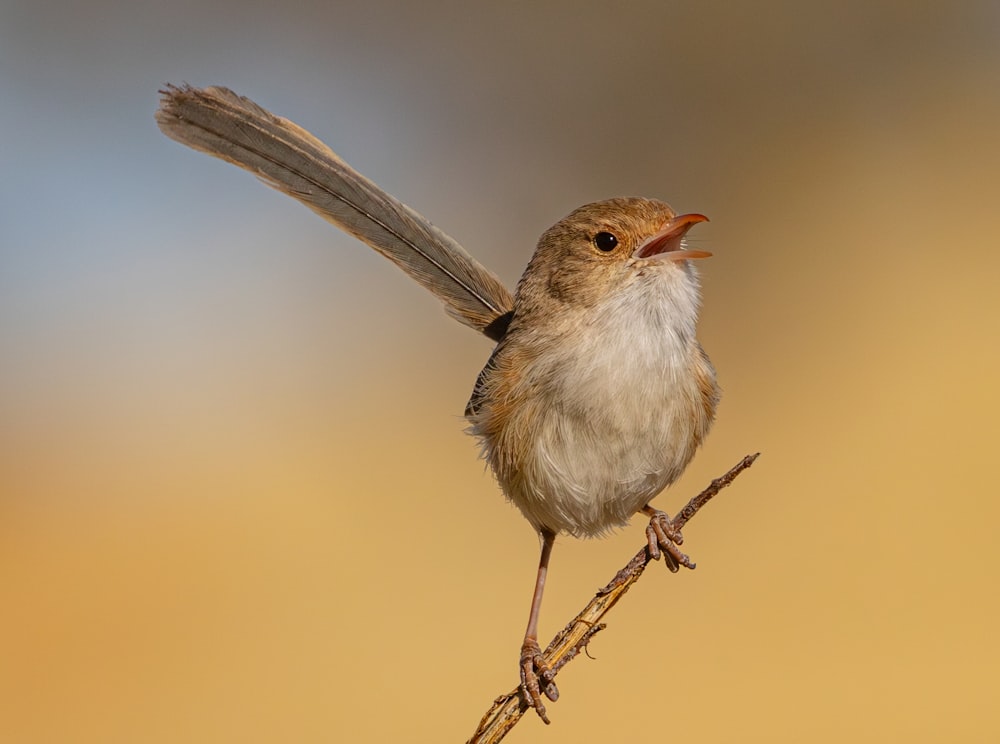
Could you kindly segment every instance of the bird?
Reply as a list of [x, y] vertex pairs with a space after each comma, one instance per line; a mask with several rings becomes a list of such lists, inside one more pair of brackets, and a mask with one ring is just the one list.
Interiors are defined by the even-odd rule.
[[518, 666], [522, 703], [549, 724], [544, 698], [554, 702], [560, 694], [537, 641], [540, 610], [555, 536], [598, 537], [625, 526], [638, 513], [650, 518], [645, 534], [651, 558], [662, 558], [671, 572], [695, 565], [679, 548], [684, 538], [667, 513], [653, 507], [650, 501], [681, 475], [710, 430], [721, 395], [714, 367], [695, 334], [702, 294], [695, 262], [713, 254], [687, 246], [687, 231], [708, 218], [698, 213], [678, 214], [666, 202], [643, 197], [617, 197], [580, 206], [543, 233], [513, 295], [498, 278], [438, 227], [354, 170], [310, 132], [226, 88], [166, 85], [155, 117], [162, 132], [178, 142], [244, 168], [378, 251], [437, 297], [452, 317], [488, 337], [496, 345], [476, 380], [464, 415], [504, 496], [520, 510], [540, 539], [539, 561]]

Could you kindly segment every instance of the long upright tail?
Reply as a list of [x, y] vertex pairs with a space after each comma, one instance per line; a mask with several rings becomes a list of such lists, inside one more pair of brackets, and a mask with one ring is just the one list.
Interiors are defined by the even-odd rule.
[[274, 115], [248, 99], [222, 87], [195, 88], [170, 86], [161, 92], [162, 98], [155, 117], [162, 132], [176, 141], [246, 169], [271, 186], [297, 199], [321, 216], [374, 248], [442, 300], [448, 313], [462, 323], [496, 339], [498, 323], [493, 323], [513, 309], [513, 297], [500, 280], [471, 256], [458, 243], [412, 209], [404, 205], [351, 168], [321, 141], [289, 120]]

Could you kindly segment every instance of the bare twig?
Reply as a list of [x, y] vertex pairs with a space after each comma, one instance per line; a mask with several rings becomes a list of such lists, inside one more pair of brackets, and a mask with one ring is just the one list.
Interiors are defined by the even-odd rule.
[[[558, 633], [545, 650], [544, 659], [553, 672], [557, 672], [587, 646], [591, 638], [606, 627], [601, 620], [641, 575], [651, 559], [648, 549], [645, 545], [607, 585], [598, 591], [585, 608]], [[497, 698], [483, 717], [468, 744], [494, 744], [504, 738], [529, 707], [524, 701], [519, 687]], [[756, 460], [760, 452], [745, 457], [725, 474], [716, 479], [705, 489], [691, 500], [673, 519], [674, 526], [679, 530], [710, 500]]]

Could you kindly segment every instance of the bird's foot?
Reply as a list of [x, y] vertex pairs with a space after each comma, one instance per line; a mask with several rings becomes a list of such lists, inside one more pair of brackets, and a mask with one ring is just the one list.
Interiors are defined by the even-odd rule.
[[535, 639], [526, 638], [522, 646], [520, 660], [520, 667], [521, 693], [526, 705], [531, 706], [546, 725], [550, 723], [546, 713], [546, 709], [542, 699], [543, 693], [550, 701], [555, 702], [558, 698], [559, 693], [554, 681], [554, 673], [544, 660], [539, 645]]
[[695, 565], [688, 556], [679, 550], [678, 546], [684, 542], [680, 529], [676, 527], [668, 514], [662, 511], [647, 506], [643, 511], [650, 516], [650, 522], [646, 529], [648, 551], [651, 559], [658, 560], [662, 554], [668, 568], [673, 572], [678, 572], [680, 565], [693, 570]]

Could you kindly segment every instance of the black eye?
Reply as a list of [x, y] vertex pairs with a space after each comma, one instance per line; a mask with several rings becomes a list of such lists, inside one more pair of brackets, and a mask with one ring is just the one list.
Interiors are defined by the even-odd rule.
[[609, 232], [602, 231], [596, 234], [593, 239], [595, 246], [600, 250], [604, 252], [609, 252], [615, 249], [618, 244], [618, 240], [616, 236]]

